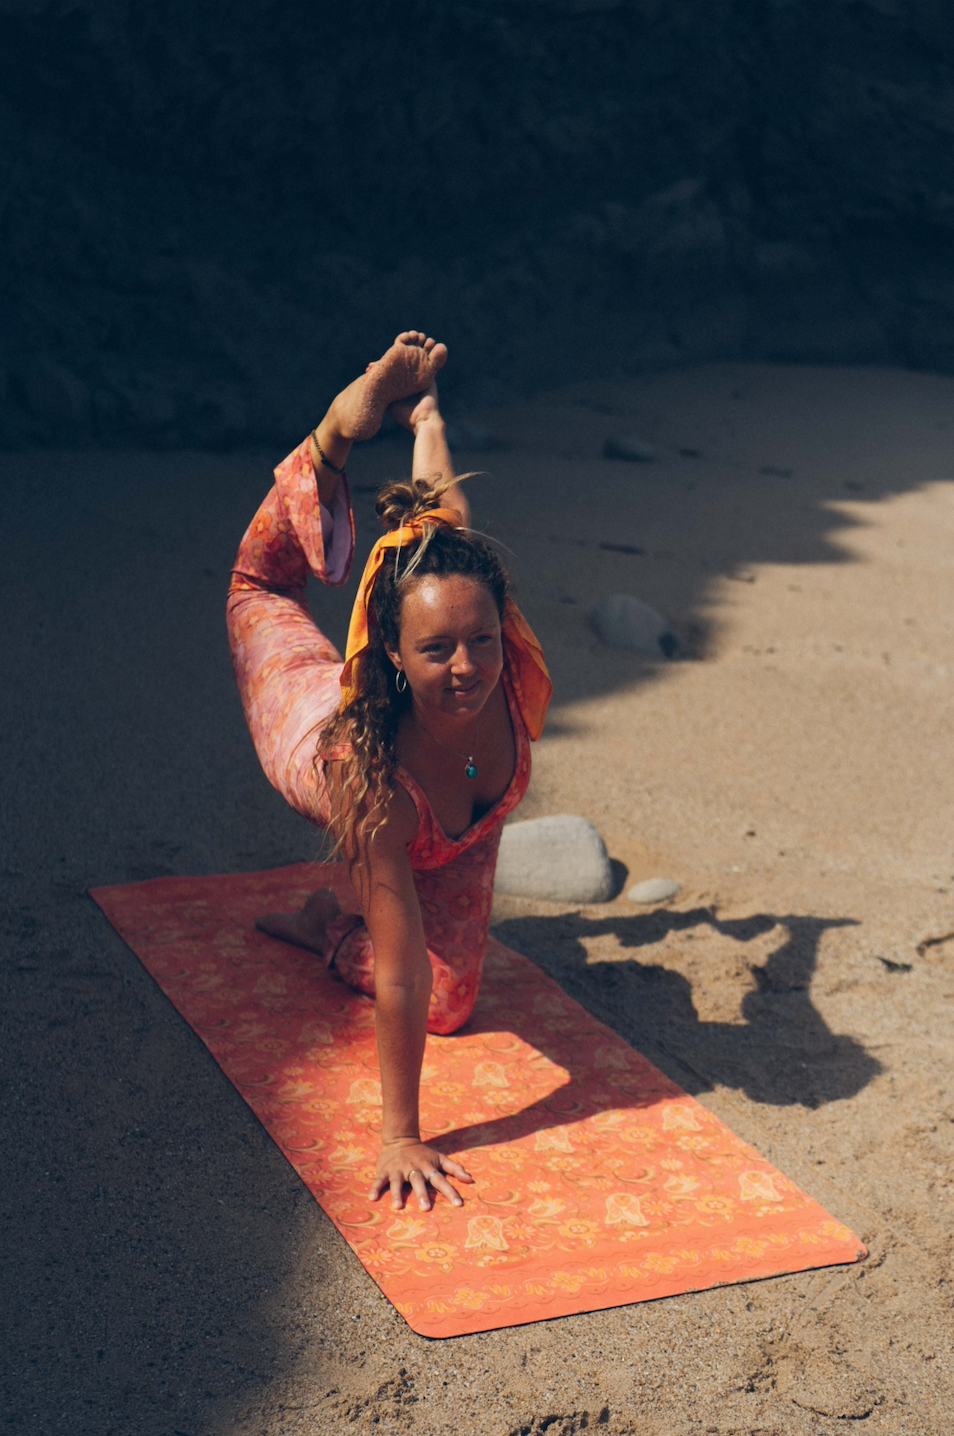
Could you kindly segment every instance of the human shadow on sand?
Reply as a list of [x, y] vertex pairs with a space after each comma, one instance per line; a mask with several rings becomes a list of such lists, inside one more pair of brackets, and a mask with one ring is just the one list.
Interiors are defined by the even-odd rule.
[[[762, 914], [722, 921], [708, 908], [685, 911], [657, 911], [647, 915], [592, 917], [579, 913], [550, 917], [529, 916], [505, 921], [493, 929], [496, 939], [530, 958], [593, 1015], [646, 1056], [683, 1089], [695, 1095], [722, 1086], [743, 1091], [751, 1100], [776, 1106], [799, 1105], [810, 1108], [854, 1096], [881, 1071], [881, 1064], [853, 1037], [832, 1032], [811, 1001], [810, 988], [821, 938], [829, 930], [856, 924], [856, 919]], [[683, 975], [656, 962], [645, 964], [634, 958], [589, 960], [584, 940], [613, 934], [624, 949], [638, 949], [701, 926], [745, 944], [780, 929], [780, 944], [764, 961], [747, 964], [756, 985], [742, 996], [738, 1022], [701, 1021], [693, 1001], [691, 984]], [[569, 1082], [518, 1114], [444, 1133], [439, 1144], [449, 1148], [479, 1147], [584, 1118], [607, 1107], [642, 1107], [660, 1096], [612, 1078], [610, 1095], [601, 1098], [591, 1063], [574, 1064], [572, 1050], [557, 1030], [548, 1042], [546, 1027], [536, 1018], [531, 1033], [516, 1016], [505, 1027], [569, 1071]], [[482, 1014], [479, 1003], [468, 1031], [501, 1027], [492, 1013]]]

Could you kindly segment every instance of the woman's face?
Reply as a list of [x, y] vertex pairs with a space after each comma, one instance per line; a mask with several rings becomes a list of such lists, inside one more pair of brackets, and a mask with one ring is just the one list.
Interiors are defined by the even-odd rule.
[[443, 577], [427, 576], [415, 583], [404, 599], [401, 610], [399, 648], [387, 652], [395, 666], [405, 672], [415, 700], [419, 707], [461, 717], [477, 715], [499, 681], [503, 661], [500, 620], [494, 598], [485, 586], [471, 577], [453, 575]]

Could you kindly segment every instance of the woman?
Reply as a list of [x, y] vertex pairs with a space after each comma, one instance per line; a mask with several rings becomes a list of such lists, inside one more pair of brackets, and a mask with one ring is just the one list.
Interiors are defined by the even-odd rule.
[[[332, 831], [348, 864], [361, 914], [342, 915], [331, 891], [316, 892], [298, 914], [273, 914], [259, 920], [264, 931], [319, 952], [343, 980], [374, 999], [383, 1102], [382, 1142], [371, 1200], [389, 1190], [396, 1210], [409, 1183], [423, 1211], [431, 1208], [431, 1187], [459, 1206], [462, 1199], [448, 1178], [472, 1181], [462, 1165], [421, 1141], [418, 1120], [419, 1083], [426, 1031], [449, 1034], [465, 1023], [476, 999], [489, 923], [494, 869], [502, 822], [526, 793], [530, 767], [528, 738], [539, 737], [551, 689], [540, 647], [509, 597], [506, 573], [493, 547], [469, 530], [470, 508], [455, 477], [434, 381], [447, 350], [418, 332], [407, 332], [334, 401], [320, 426], [275, 471], [276, 482], [241, 543], [229, 595], [228, 620], [234, 667], [246, 717], [266, 775], [298, 812]], [[325, 583], [342, 584], [348, 575], [355, 541], [345, 466], [352, 442], [375, 434], [387, 409], [415, 435], [412, 479], [384, 487], [375, 505], [387, 531], [371, 552], [353, 612], [345, 663], [313, 623], [304, 594], [309, 570]]]

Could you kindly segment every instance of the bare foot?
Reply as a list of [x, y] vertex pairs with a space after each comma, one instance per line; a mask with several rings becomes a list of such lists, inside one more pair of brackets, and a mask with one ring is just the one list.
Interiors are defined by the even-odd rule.
[[322, 889], [310, 895], [299, 913], [273, 913], [261, 916], [255, 922], [256, 928], [278, 939], [323, 954], [327, 926], [332, 920], [340, 915], [340, 907], [334, 893], [329, 889]]
[[378, 431], [388, 405], [427, 390], [447, 358], [447, 346], [417, 331], [406, 331], [398, 336], [382, 358], [370, 364], [365, 373], [338, 395], [332, 407], [336, 426], [343, 438], [353, 441], [371, 438]]

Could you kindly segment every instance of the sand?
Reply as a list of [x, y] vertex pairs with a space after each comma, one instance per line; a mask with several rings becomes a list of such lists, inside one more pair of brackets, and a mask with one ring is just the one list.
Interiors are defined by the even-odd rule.
[[[520, 600], [548, 650], [557, 698], [519, 818], [566, 811], [591, 818], [630, 877], [673, 876], [684, 890], [659, 910], [616, 901], [589, 909], [498, 898], [497, 935], [535, 960], [862, 1236], [872, 1256], [858, 1267], [790, 1277], [442, 1343], [416, 1338], [388, 1306], [207, 1055], [82, 894], [86, 886], [178, 872], [254, 869], [311, 856], [315, 838], [260, 777], [231, 686], [221, 613], [225, 570], [267, 479], [268, 456], [74, 454], [6, 457], [5, 639], [13, 674], [0, 695], [5, 784], [14, 827], [5, 851], [4, 1007], [11, 1173], [2, 1186], [7, 1243], [6, 1396], [11, 1430], [171, 1433], [439, 1432], [827, 1436], [842, 1430], [946, 1436], [954, 1423], [950, 1236], [954, 1211], [954, 721], [954, 379], [896, 371], [721, 365], [574, 389], [471, 416], [500, 439], [495, 451], [459, 457], [490, 475], [471, 484], [476, 521], [511, 546]], [[681, 641], [674, 661], [655, 661], [603, 647], [587, 626], [593, 603], [619, 590], [659, 607]], [[372, 537], [371, 487], [406, 468], [408, 449], [397, 438], [366, 446], [351, 462], [362, 539]], [[627, 428], [658, 448], [653, 464], [601, 459], [604, 438]], [[347, 591], [316, 596], [318, 619], [341, 642], [349, 607]]]

